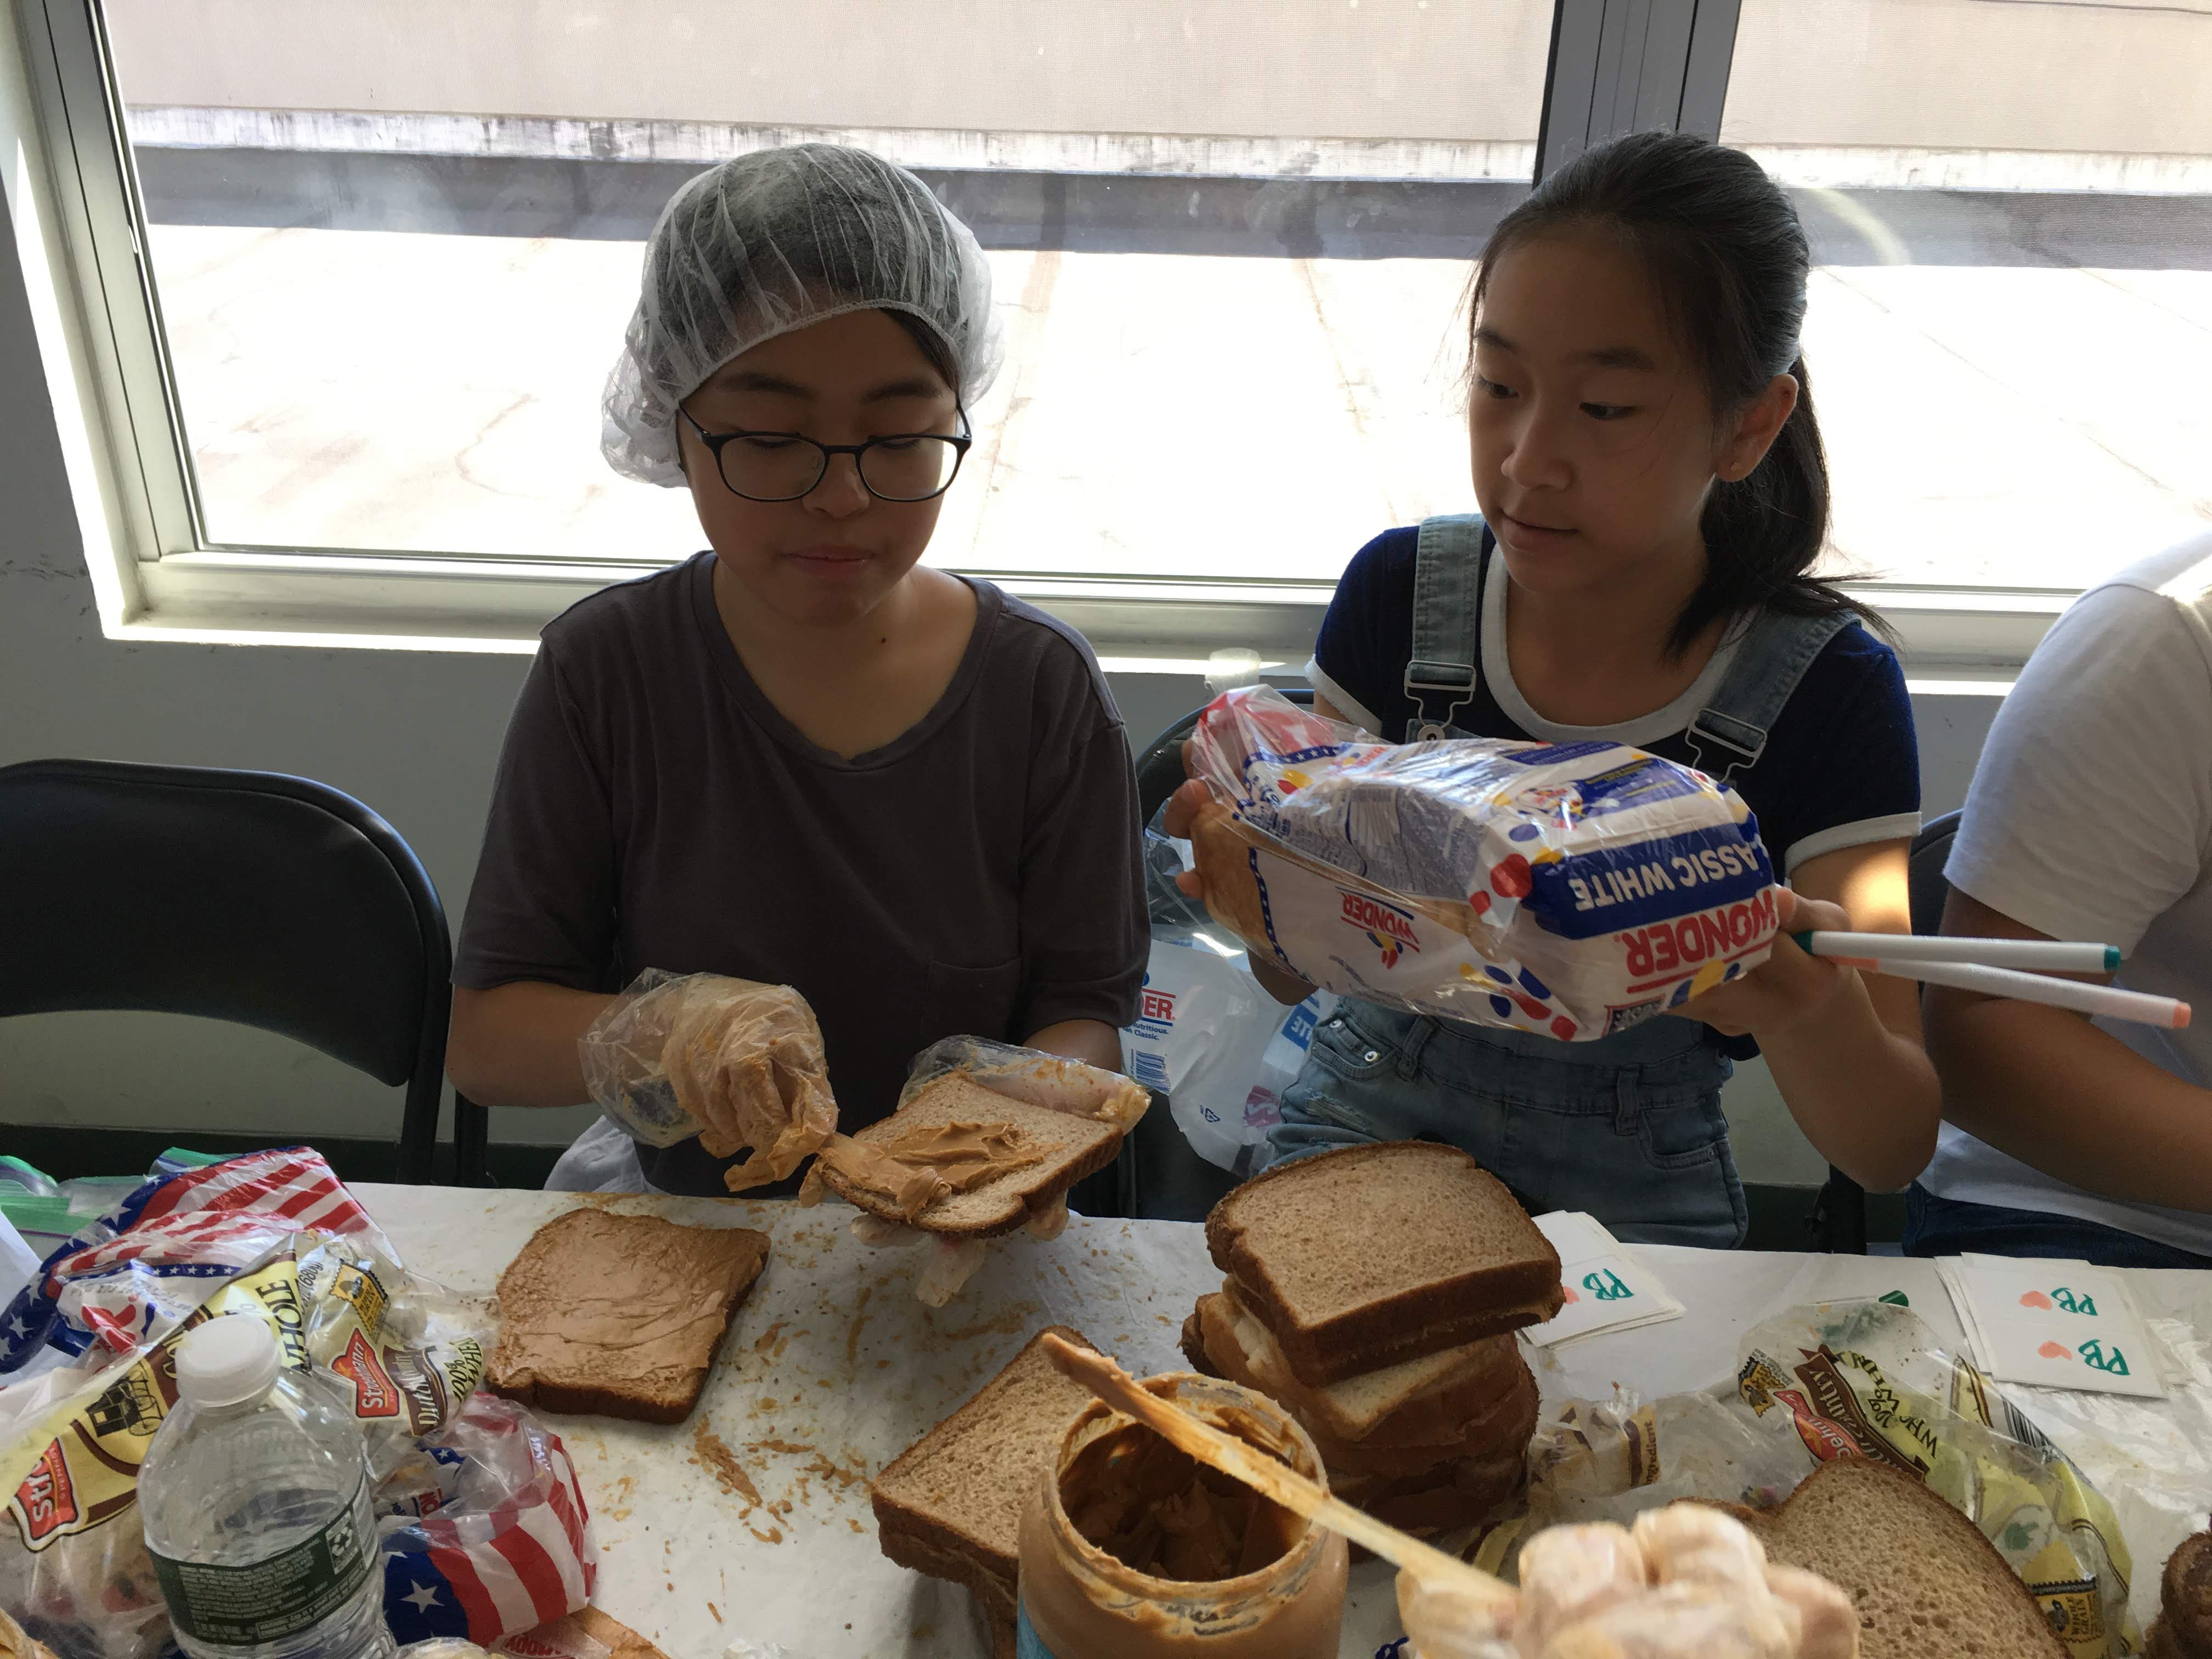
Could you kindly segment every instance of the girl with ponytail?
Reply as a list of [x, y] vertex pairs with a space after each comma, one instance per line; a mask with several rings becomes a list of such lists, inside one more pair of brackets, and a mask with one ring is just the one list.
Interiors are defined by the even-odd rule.
[[[1646, 133], [1585, 152], [1501, 221], [1482, 252], [1473, 290], [1468, 421], [1475, 513], [1382, 533], [1352, 559], [1322, 626], [1309, 673], [1321, 710], [1395, 740], [1443, 736], [1626, 743], [1726, 779], [1753, 808], [1785, 890], [1784, 927], [1908, 932], [1907, 848], [1918, 823], [1919, 786], [1911, 714], [1899, 662], [1861, 608], [1815, 571], [1829, 529], [1828, 471], [1799, 337], [1808, 301], [1808, 246], [1790, 202], [1750, 157], [1691, 136]], [[1915, 987], [1811, 957], [1784, 937], [1764, 967], [1660, 1018], [1628, 1009], [1607, 1038], [1574, 1044], [1346, 1002], [1318, 1033], [1269, 1142], [1276, 1161], [1364, 1141], [1430, 1137], [1464, 1146], [1536, 1211], [1583, 1209], [1631, 1241], [1725, 1247], [1741, 1243], [1747, 1218], [1719, 1100], [1734, 1060], [1763, 1053], [1794, 1119], [1822, 1157], [1870, 1188], [1901, 1188], [1928, 1162], [1939, 1116], [1939, 1088], [1922, 1045]], [[1307, 988], [1274, 974], [1270, 987], [1288, 998]], [[1179, 796], [1170, 830], [1195, 803]]]

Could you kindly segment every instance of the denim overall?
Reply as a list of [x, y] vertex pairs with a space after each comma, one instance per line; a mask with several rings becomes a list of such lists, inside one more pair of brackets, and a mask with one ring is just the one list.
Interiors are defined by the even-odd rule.
[[[1391, 1010], [1352, 999], [1316, 1031], [1304, 1068], [1285, 1093], [1267, 1149], [1273, 1162], [1364, 1142], [1430, 1139], [1463, 1147], [1509, 1186], [1534, 1214], [1559, 1209], [1588, 1211], [1625, 1241], [1723, 1248], [1740, 1245], [1748, 1224], [1745, 1199], [1729, 1148], [1719, 1091], [1734, 1066], [1698, 1022], [1656, 1018], [1608, 1037], [1579, 1043]], [[1479, 516], [1458, 515], [1428, 519], [1419, 532], [1412, 655], [1403, 684], [1419, 709], [1403, 739], [1474, 737], [1451, 722], [1474, 695], [1480, 654], [1480, 608], [1490, 554]], [[1796, 617], [1761, 611], [1749, 623], [1720, 686], [1686, 732], [1698, 768], [1722, 780], [1759, 758], [1770, 728], [1808, 666], [1850, 617]]]

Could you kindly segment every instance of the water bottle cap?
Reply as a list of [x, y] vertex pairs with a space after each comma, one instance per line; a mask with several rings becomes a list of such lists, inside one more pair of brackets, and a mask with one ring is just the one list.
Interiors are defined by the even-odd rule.
[[274, 1334], [266, 1321], [249, 1315], [219, 1316], [191, 1332], [175, 1351], [177, 1380], [181, 1397], [198, 1407], [218, 1408], [247, 1403], [267, 1393], [280, 1373], [281, 1358]]

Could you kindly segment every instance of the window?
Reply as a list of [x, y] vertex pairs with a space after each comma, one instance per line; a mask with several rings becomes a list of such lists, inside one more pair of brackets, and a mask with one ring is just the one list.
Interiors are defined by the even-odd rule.
[[1806, 331], [1808, 367], [1835, 477], [1837, 565], [1853, 574], [1921, 586], [2075, 591], [2212, 521], [2212, 424], [2200, 389], [2212, 382], [2212, 0], [1743, 0], [1721, 132], [1794, 189], [1819, 264]]
[[[1214, 644], [1279, 626], [1297, 656], [1343, 562], [1377, 528], [1462, 504], [1468, 492], [1455, 384], [1467, 255], [1529, 179], [1551, 43], [1552, 0], [1121, 0], [1108, 5], [899, 6], [884, 0], [612, 4], [573, 13], [386, 0], [335, 9], [112, 0], [89, 9], [132, 155], [165, 410], [137, 432], [147, 469], [178, 477], [143, 581], [154, 599], [186, 600], [185, 578], [314, 568], [386, 588], [428, 560], [465, 569], [470, 592], [568, 569], [586, 582], [686, 556], [699, 539], [685, 499], [615, 477], [598, 456], [599, 398], [635, 296], [641, 245], [667, 194], [690, 173], [741, 149], [820, 136], [866, 144], [922, 172], [988, 247], [1010, 349], [930, 555], [951, 567], [1025, 580], [1049, 599], [1082, 590], [1141, 606], [1196, 591], [1257, 608], [1213, 620]], [[43, 0], [63, 33], [83, 0]]]
[[2211, 366], [2212, 0], [2153, 6], [2066, 0], [991, 0], [924, 8], [882, 0], [629, 0], [569, 10], [392, 0], [307, 9], [275, 0], [24, 0], [32, 69], [88, 384], [126, 626], [215, 638], [408, 639], [526, 648], [544, 619], [592, 587], [686, 556], [698, 535], [684, 498], [617, 478], [598, 458], [598, 397], [634, 296], [641, 245], [667, 194], [690, 173], [741, 149], [820, 136], [864, 143], [921, 171], [989, 247], [1011, 348], [931, 557], [994, 576], [1075, 621], [1108, 653], [1182, 659], [1230, 644], [1301, 662], [1335, 574], [1376, 528], [1470, 504], [1458, 383], [1468, 257], [1534, 173], [1613, 131], [1674, 124], [1747, 146], [1796, 191], [1822, 264], [1807, 343], [1838, 479], [1838, 558], [1899, 619], [1916, 674], [2002, 674], [2084, 580], [2212, 517], [2212, 446], [2188, 392]]

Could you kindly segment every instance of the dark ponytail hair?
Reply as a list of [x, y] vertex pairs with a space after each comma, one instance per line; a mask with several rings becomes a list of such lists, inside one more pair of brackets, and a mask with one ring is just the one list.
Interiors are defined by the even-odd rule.
[[1476, 321], [1497, 258], [1517, 246], [1553, 231], [1589, 228], [1619, 236], [1641, 260], [1680, 337], [1704, 373], [1715, 412], [1724, 416], [1743, 406], [1783, 372], [1799, 384], [1797, 404], [1758, 466], [1741, 481], [1715, 483], [1702, 520], [1709, 568], [1670, 630], [1669, 649], [1680, 653], [1717, 618], [1763, 607], [1802, 616], [1851, 612], [1879, 628], [1874, 613], [1811, 571], [1827, 542], [1830, 511], [1828, 471], [1799, 341], [1810, 264], [1808, 242], [1791, 202], [1749, 155], [1692, 135], [1651, 131], [1589, 149], [1550, 177], [1497, 225], [1481, 254], [1470, 308]]

